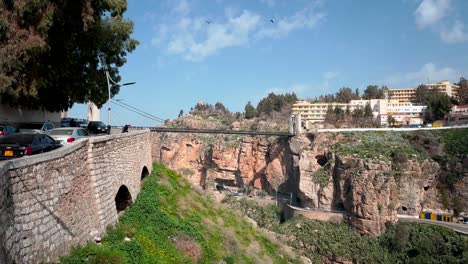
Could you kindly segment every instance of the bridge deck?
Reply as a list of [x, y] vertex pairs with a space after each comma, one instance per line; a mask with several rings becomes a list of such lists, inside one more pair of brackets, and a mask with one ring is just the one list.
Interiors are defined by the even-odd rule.
[[273, 132], [251, 131], [244, 131], [224, 130], [202, 129], [180, 128], [153, 127], [149, 130], [156, 132], [160, 132], [183, 133], [194, 133], [217, 134], [229, 134], [246, 135], [250, 135], [254, 136], [257, 135], [270, 136], [291, 137], [295, 135], [289, 133], [283, 132]]

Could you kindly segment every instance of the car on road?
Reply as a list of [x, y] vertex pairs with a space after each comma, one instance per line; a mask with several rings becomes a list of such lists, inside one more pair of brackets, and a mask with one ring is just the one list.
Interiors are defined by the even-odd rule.
[[27, 134], [18, 133], [6, 136], [0, 138], [0, 160], [3, 160], [21, 157], [27, 155], [32, 155], [36, 154], [50, 151], [58, 148], [62, 146], [62, 145], [49, 136], [42, 134]]
[[44, 122], [46, 123], [23, 123], [19, 124], [18, 129], [19, 132], [22, 133], [28, 134], [35, 133], [43, 133], [47, 131], [55, 128], [55, 125], [49, 122]]
[[17, 131], [16, 127], [12, 126], [14, 125], [6, 124], [0, 124], [0, 137], [1, 137], [16, 133]]
[[74, 142], [76, 140], [89, 137], [89, 134], [85, 129], [77, 127], [72, 127], [68, 128], [59, 128], [53, 129], [47, 134], [55, 140], [62, 144], [66, 144]]
[[87, 128], [88, 132], [92, 134], [102, 134], [107, 133], [107, 128], [105, 124], [103, 122], [99, 121], [90, 121]]

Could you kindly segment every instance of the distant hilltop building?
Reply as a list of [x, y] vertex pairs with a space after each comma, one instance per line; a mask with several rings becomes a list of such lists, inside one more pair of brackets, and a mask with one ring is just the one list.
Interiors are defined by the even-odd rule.
[[[388, 90], [389, 99], [393, 100], [397, 100], [401, 102], [416, 102], [416, 92], [417, 88], [401, 88], [399, 89], [392, 89]], [[444, 81], [434, 84], [423, 84], [430, 89], [435, 90], [443, 94], [447, 94], [449, 96], [458, 99], [458, 94], [459, 86], [448, 81]]]
[[[353, 111], [359, 108], [363, 109], [368, 103], [371, 108], [374, 118], [383, 126], [388, 125], [387, 120], [389, 116], [393, 117], [397, 123], [408, 125], [419, 125], [423, 123], [422, 115], [427, 106], [415, 104], [417, 88], [404, 88], [402, 89], [389, 89], [385, 95], [385, 99], [373, 99], [367, 100], [363, 99], [357, 100], [352, 100], [348, 103], [327, 102], [312, 102], [305, 100], [299, 100], [293, 105], [291, 115], [294, 117], [300, 114], [300, 118], [302, 127], [308, 129], [314, 123], [324, 122], [328, 108], [340, 108], [344, 111]], [[445, 94], [458, 100], [458, 94], [459, 86], [447, 81], [443, 81], [435, 84], [425, 84], [429, 89], [436, 90], [440, 93]], [[467, 118], [464, 113], [453, 116], [458, 122]]]

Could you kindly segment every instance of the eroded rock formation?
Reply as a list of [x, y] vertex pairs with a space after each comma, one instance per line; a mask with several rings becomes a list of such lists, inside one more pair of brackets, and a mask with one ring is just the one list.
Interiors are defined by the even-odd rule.
[[397, 162], [391, 160], [366, 158], [353, 154], [344, 154], [336, 151], [332, 146], [344, 139], [342, 134], [317, 133], [286, 139], [278, 139], [255, 137], [160, 134], [156, 140], [158, 148], [156, 152], [157, 160], [178, 171], [192, 182], [212, 190], [219, 186], [231, 186], [242, 187], [251, 186], [274, 193], [275, 187], [284, 192], [292, 192], [296, 195], [293, 200], [301, 206], [326, 210], [345, 211], [350, 224], [363, 234], [376, 235], [383, 233], [386, 221], [397, 221], [397, 214], [416, 215], [423, 210], [435, 211], [442, 208], [436, 186], [439, 173], [439, 164], [432, 160], [413, 157]]

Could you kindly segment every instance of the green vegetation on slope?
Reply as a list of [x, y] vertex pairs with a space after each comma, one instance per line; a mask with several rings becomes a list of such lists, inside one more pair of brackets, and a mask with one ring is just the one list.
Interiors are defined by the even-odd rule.
[[395, 224], [387, 223], [386, 231], [381, 237], [371, 237], [359, 235], [346, 224], [336, 224], [307, 219], [302, 216], [297, 217], [280, 224], [279, 215], [273, 206], [262, 207], [254, 201], [243, 198], [239, 200], [231, 196], [223, 201], [232, 207], [242, 211], [262, 226], [276, 232], [283, 237], [284, 241], [310, 259], [314, 263], [321, 263], [326, 260], [339, 262], [348, 261], [355, 263], [468, 263], [468, 236], [459, 234], [447, 228], [433, 225], [406, 222]]
[[380, 131], [370, 131], [368, 132], [353, 132], [343, 133], [344, 139], [336, 144], [334, 147], [338, 154], [347, 155], [356, 155], [361, 158], [368, 159], [372, 159], [388, 161], [392, 161], [394, 157], [400, 153], [405, 153], [410, 158], [414, 157], [419, 160], [427, 158], [427, 155], [414, 147], [410, 142], [409, 137], [413, 132]]
[[[192, 190], [188, 182], [179, 175], [161, 165], [155, 165], [152, 174], [145, 179], [141, 192], [136, 201], [120, 219], [115, 228], [109, 228], [107, 235], [103, 238], [102, 245], [91, 243], [85, 246], [74, 249], [70, 255], [61, 259], [61, 263], [69, 264], [82, 263], [193, 263], [212, 263], [223, 260], [227, 263], [288, 263], [286, 256], [282, 255], [278, 247], [261, 235], [241, 216], [237, 215], [222, 207], [214, 205], [214, 201]], [[126, 237], [132, 240], [125, 241]]]
[[350, 155], [357, 154], [359, 157], [364, 158], [391, 160], [395, 153], [406, 153], [410, 159], [414, 155], [417, 159], [436, 158], [436, 156], [441, 154], [436, 151], [438, 146], [443, 146], [443, 153], [457, 158], [468, 154], [468, 129], [446, 129], [448, 130], [404, 131], [379, 131], [357, 132], [343, 132], [344, 138], [333, 147], [339, 154]]

